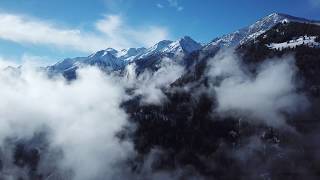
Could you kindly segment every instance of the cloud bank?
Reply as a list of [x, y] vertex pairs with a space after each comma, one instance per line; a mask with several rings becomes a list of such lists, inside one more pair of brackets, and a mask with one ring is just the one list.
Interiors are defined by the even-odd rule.
[[305, 109], [308, 103], [307, 99], [304, 95], [297, 92], [297, 83], [295, 80], [297, 70], [294, 64], [294, 58], [290, 56], [277, 59], [268, 60], [257, 68], [257, 72], [253, 74], [241, 65], [241, 60], [233, 53], [228, 50], [226, 51], [221, 51], [215, 58], [211, 60], [209, 75], [212, 80], [215, 84], [212, 89], [216, 94], [218, 105], [217, 112], [224, 114], [232, 114], [245, 116], [254, 119], [261, 120], [257, 123], [263, 123], [269, 126], [276, 127], [285, 125], [285, 115], [294, 113], [299, 111]]
[[[120, 143], [115, 135], [127, 121], [127, 115], [120, 107], [124, 93], [123, 87], [118, 83], [114, 77], [105, 75], [97, 69], [92, 67], [79, 70], [79, 79], [71, 83], [65, 81], [61, 76], [53, 79], [48, 79], [46, 75], [28, 66], [24, 66], [18, 72], [11, 68], [0, 72], [0, 86], [2, 87], [0, 91], [0, 154], [1, 160], [12, 157], [13, 151], [9, 149], [8, 141], [13, 146], [16, 142], [23, 141], [27, 141], [30, 146], [41, 143], [40, 138], [35, 138], [36, 134], [44, 132], [48, 143], [46, 150], [38, 147], [37, 152], [41, 154], [42, 158], [40, 159], [39, 166], [44, 165], [33, 171], [40, 171], [48, 176], [66, 177], [70, 176], [73, 179], [81, 180], [94, 179], [115, 179], [115, 177], [119, 177], [117, 165], [129, 154], [132, 149], [130, 143]], [[12, 169], [12, 161], [1, 161], [2, 170], [0, 174], [0, 179], [5, 179], [22, 177], [31, 174], [21, 172], [28, 171], [27, 167]], [[62, 157], [49, 153], [50, 158], [46, 160], [47, 151], [51, 151], [56, 148], [60, 153]], [[70, 172], [65, 174], [61, 172]]]
[[[116, 135], [124, 126], [128, 126], [127, 115], [120, 107], [122, 102], [130, 98], [124, 91], [129, 88], [134, 88], [134, 96], [142, 96], [142, 104], [154, 104], [159, 105], [167, 99], [162, 90], [184, 73], [184, 67], [165, 57], [156, 72], [146, 71], [138, 76], [136, 74], [136, 66], [133, 64], [127, 67], [125, 78], [110, 74], [105, 74], [95, 67], [84, 67], [77, 71], [77, 80], [70, 82], [59, 76], [48, 78], [45, 72], [39, 71], [32, 56], [30, 61], [26, 55], [24, 64], [19, 68], [5, 68], [9, 63], [5, 61], [0, 61], [1, 68], [0, 75], [0, 96], [1, 100], [0, 105], [0, 161], [3, 167], [0, 179], [15, 178], [33, 179], [40, 174], [52, 179], [59, 179], [63, 178], [80, 180], [95, 179], [125, 179], [129, 177], [138, 179], [144, 176], [153, 179], [170, 176], [165, 172], [154, 175], [147, 164], [143, 173], [133, 174], [126, 162], [135, 155], [131, 142], [121, 141]], [[17, 152], [16, 148], [22, 141], [24, 145], [22, 153], [27, 153], [19, 160], [15, 159]], [[36, 158], [37, 152], [41, 155], [39, 162], [29, 157]], [[32, 161], [36, 164], [33, 169]], [[30, 166], [24, 165], [18, 166], [26, 163]]]
[[184, 67], [176, 62], [169, 58], [163, 58], [159, 66], [160, 68], [154, 72], [147, 70], [137, 76], [136, 73], [136, 68], [137, 68], [135, 64], [131, 64], [127, 66], [125, 71], [126, 77], [125, 83], [130, 86], [134, 88], [134, 95], [142, 96], [142, 103], [149, 104], [161, 105], [166, 100], [166, 96], [163, 91], [163, 90], [168, 88], [170, 84], [179, 78], [184, 72]]

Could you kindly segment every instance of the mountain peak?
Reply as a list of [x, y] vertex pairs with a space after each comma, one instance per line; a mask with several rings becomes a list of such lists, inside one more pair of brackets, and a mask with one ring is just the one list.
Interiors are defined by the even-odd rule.
[[174, 41], [168, 40], [163, 40], [161, 41], [156, 44], [154, 45], [156, 46], [152, 46], [157, 50], [160, 50], [166, 47]]
[[273, 13], [272, 13], [266, 17], [286, 17], [290, 15], [288, 15], [283, 13], [275, 12]]
[[310, 23], [319, 23], [319, 21], [312, 20], [304, 18], [302, 18], [290, 15], [284, 13], [280, 13], [277, 12], [273, 13], [263, 18], [262, 20], [266, 21], [267, 20], [273, 20], [274, 22], [278, 22], [278, 23], [283, 21], [285, 20], [291, 22], [289, 21], [293, 22]]
[[231, 33], [215, 39], [205, 47], [205, 50], [213, 49], [223, 47], [233, 47], [246, 42], [257, 37], [263, 33], [270, 29], [277, 24], [285, 22], [290, 22], [311, 23], [320, 24], [320, 22], [318, 21], [310, 20], [289, 15], [282, 13], [273, 13], [259, 20], [251, 25]]
[[164, 50], [167, 52], [179, 52], [190, 53], [201, 48], [202, 46], [202, 45], [194, 40], [190, 37], [189, 36], [185, 36], [172, 43]]
[[191, 41], [195, 42], [195, 40], [194, 40], [189, 36], [185, 36], [181, 37], [178, 41], [181, 41], [179, 42], [184, 41]]
[[148, 56], [163, 52], [173, 41], [167, 40], [163, 40], [157, 43], [153, 46], [147, 49], [145, 53], [138, 57], [141, 58], [148, 57]]
[[117, 53], [117, 57], [123, 60], [131, 62], [133, 60], [140, 55], [141, 55], [146, 52], [147, 49], [143, 47], [139, 48], [132, 48], [124, 49]]
[[124, 55], [125, 56], [132, 56], [137, 55], [137, 54], [142, 52], [145, 51], [146, 48], [129, 48], [127, 49], [122, 49], [119, 53], [118, 55], [120, 56]]
[[118, 52], [118, 51], [112, 48], [108, 48], [104, 50], [101, 50], [95, 53], [90, 55], [89, 57], [91, 58], [92, 57], [102, 57], [107, 55], [116, 56], [116, 55]]

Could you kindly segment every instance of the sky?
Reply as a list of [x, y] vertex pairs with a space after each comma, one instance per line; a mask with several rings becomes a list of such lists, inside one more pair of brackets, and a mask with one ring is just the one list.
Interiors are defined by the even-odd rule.
[[149, 47], [161, 40], [166, 39], [175, 40], [182, 36], [187, 35], [202, 43], [206, 43], [215, 38], [251, 24], [263, 17], [275, 12], [279, 12], [310, 19], [320, 20], [320, 0], [203, 0], [75, 0], [0, 0], [0, 58], [10, 61], [19, 62], [30, 60], [50, 64], [68, 57], [87, 56], [96, 51], [110, 47], [120, 50], [131, 47]]

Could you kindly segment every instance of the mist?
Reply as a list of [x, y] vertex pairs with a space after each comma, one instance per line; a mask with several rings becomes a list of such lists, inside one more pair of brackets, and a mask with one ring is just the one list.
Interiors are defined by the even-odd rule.
[[[69, 82], [61, 75], [50, 77], [34, 62], [27, 61], [18, 67], [1, 60], [0, 83], [0, 101], [0, 154], [3, 169], [0, 178], [8, 179], [13, 178], [35, 179], [39, 173], [47, 179], [74, 179], [78, 180], [97, 179], [121, 179], [129, 177], [138, 179], [142, 177], [157, 179], [164, 177], [174, 179], [175, 173], [165, 172], [153, 174], [149, 167], [145, 167], [144, 173], [140, 175], [133, 175], [129, 169], [128, 160], [134, 156], [133, 145], [131, 141], [121, 140], [115, 135], [128, 126], [134, 127], [128, 120], [128, 114], [120, 107], [123, 102], [137, 96], [142, 96], [141, 103], [146, 105], [151, 104], [159, 105], [167, 100], [162, 89], [168, 88], [171, 83], [182, 75], [184, 68], [166, 57], [159, 66], [158, 70], [154, 72], [147, 70], [137, 76], [135, 63], [126, 68], [124, 77], [111, 73], [104, 73], [98, 68], [90, 66], [85, 66], [77, 70], [77, 79]], [[19, 159], [16, 163], [17, 145], [27, 152], [24, 156], [31, 157], [31, 160]], [[125, 92], [129, 89], [134, 89], [133, 94], [129, 95]], [[35, 162], [29, 165], [27, 161]], [[9, 64], [12, 68], [6, 68]]]
[[[10, 150], [10, 146], [21, 141], [25, 141], [29, 145], [45, 144], [43, 149], [38, 147], [38, 153], [45, 158], [40, 159], [39, 166], [44, 165], [34, 171], [41, 171], [48, 176], [71, 177], [78, 180], [97, 179], [114, 179], [117, 174], [117, 167], [121, 161], [125, 159], [132, 149], [130, 142], [121, 142], [114, 136], [127, 122], [127, 114], [119, 107], [124, 97], [124, 88], [114, 76], [105, 74], [96, 68], [92, 67], [87, 67], [78, 71], [78, 79], [72, 82], [68, 82], [62, 77], [48, 78], [46, 74], [35, 68], [25, 65], [16, 72], [12, 69], [0, 71], [0, 123], [0, 137], [1, 157], [8, 160], [2, 162], [3, 169], [0, 177], [4, 179], [17, 178], [21, 175], [21, 177], [26, 178], [23, 172], [30, 171], [27, 166], [23, 166], [13, 169], [12, 161], [8, 158], [13, 156], [13, 149]], [[36, 136], [42, 133], [41, 137], [45, 137], [45, 141]], [[46, 156], [48, 154], [53, 157]]]
[[125, 80], [124, 85], [131, 88], [134, 88], [134, 96], [141, 96], [142, 98], [141, 104], [146, 104], [160, 105], [164, 103], [167, 99], [163, 91], [169, 87], [171, 83], [178, 79], [184, 72], [184, 67], [172, 59], [168, 58], [162, 58], [157, 70], [155, 71], [147, 69], [137, 76], [136, 71], [137, 68], [135, 63], [131, 64], [127, 66], [125, 72], [126, 76]]
[[302, 82], [297, 78], [297, 69], [295, 66], [295, 60], [293, 56], [289, 55], [279, 58], [266, 60], [256, 68], [255, 72], [251, 72], [248, 68], [249, 66], [243, 65], [242, 60], [231, 50], [223, 50], [218, 53], [210, 62], [208, 73], [212, 83], [211, 91], [213, 91], [217, 99], [218, 105], [217, 109], [215, 111], [222, 115], [226, 114], [233, 115], [237, 117], [242, 116], [252, 120], [254, 123], [263, 124], [273, 127], [278, 127], [285, 126], [286, 122], [285, 121], [287, 115], [293, 115], [304, 110], [308, 107], [308, 99], [304, 94], [297, 91]]
[[[234, 131], [236, 143], [241, 140], [237, 148], [228, 145], [229, 133], [221, 135], [218, 143], [214, 137], [210, 142], [220, 144], [215, 148], [211, 146], [207, 140], [202, 141], [198, 139], [200, 146], [212, 148], [211, 157], [203, 157], [201, 153], [197, 155], [202, 163], [215, 172], [221, 170], [219, 158], [230, 158], [233, 163], [230, 167], [230, 172], [236, 174], [240, 172], [248, 173], [251, 180], [264, 173], [266, 169], [276, 167], [279, 161], [275, 156], [280, 153], [293, 158], [298, 157], [298, 153], [288, 147], [279, 147], [275, 144], [268, 144], [263, 139], [268, 132], [269, 127], [278, 129], [282, 133], [297, 138], [302, 138], [299, 133], [291, 134], [283, 128], [290, 126], [287, 121], [290, 117], [305, 111], [309, 105], [309, 100], [305, 94], [298, 91], [303, 81], [297, 78], [297, 70], [294, 57], [290, 55], [275, 59], [269, 59], [258, 65], [255, 70], [250, 69], [232, 50], [224, 50], [208, 61], [208, 67], [205, 75], [209, 77], [209, 85], [207, 89], [203, 85], [191, 90], [184, 88], [185, 93], [189, 93], [192, 97], [189, 101], [180, 103], [192, 113], [177, 114], [171, 116], [162, 112], [162, 106], [169, 109], [176, 107], [176, 103], [165, 94], [166, 90], [179, 94], [179, 87], [170, 88], [170, 85], [185, 73], [184, 67], [168, 58], [164, 58], [156, 71], [147, 70], [137, 75], [137, 66], [133, 64], [127, 65], [123, 75], [103, 72], [95, 67], [85, 66], [77, 70], [77, 79], [68, 82], [62, 75], [50, 77], [41, 69], [33, 65], [25, 64], [17, 68], [4, 68], [9, 62], [0, 62], [5, 70], [0, 71], [0, 142], [1, 173], [0, 179], [36, 179], [41, 174], [41, 178], [50, 180], [61, 179], [85, 180], [90, 179], [180, 179], [211, 179], [201, 173], [197, 167], [190, 164], [176, 163], [174, 168], [156, 169], [157, 165], [161, 164], [172, 152], [164, 147], [152, 145], [153, 131], [143, 130], [144, 136], [134, 137], [134, 132], [138, 126], [143, 126], [144, 120], [149, 120], [164, 129], [169, 125], [175, 128], [182, 128], [195, 134], [196, 137], [206, 139], [199, 131], [193, 130], [189, 123], [204, 121], [213, 129], [207, 132], [210, 137], [220, 136], [214, 132], [216, 127], [229, 128], [215, 122], [215, 115], [220, 116], [222, 121], [227, 121], [229, 116], [247, 121], [252, 128], [257, 128], [256, 133], [241, 136]], [[139, 108], [152, 108], [151, 115], [142, 111], [137, 112], [138, 123], [133, 120], [131, 114], [127, 114], [122, 103], [139, 96]], [[212, 108], [211, 117], [207, 118], [206, 111], [201, 111], [203, 98], [202, 93], [209, 93], [210, 101], [218, 103]], [[134, 138], [141, 138], [139, 143], [151, 145], [150, 151], [144, 154], [135, 149]], [[182, 152], [178, 151], [176, 155], [186, 158], [183, 151], [190, 146], [182, 144]], [[119, 138], [118, 133], [124, 131], [133, 137]], [[265, 164], [261, 163], [265, 157], [275, 158]], [[173, 132], [174, 137], [168, 136], [163, 139], [168, 141], [173, 138], [180, 143]], [[179, 127], [175, 127], [175, 118], [179, 118]], [[266, 151], [266, 147], [273, 149], [269, 155]], [[249, 165], [249, 169], [235, 167]], [[138, 167], [138, 171], [133, 170], [135, 163]], [[26, 152], [24, 159], [18, 156]], [[263, 125], [268, 128], [260, 129], [259, 125]], [[199, 112], [204, 112], [203, 116], [197, 116]], [[275, 143], [280, 140], [273, 136]], [[24, 150], [21, 153], [17, 147]], [[154, 112], [156, 119], [152, 119]], [[135, 159], [143, 157], [141, 161]]]

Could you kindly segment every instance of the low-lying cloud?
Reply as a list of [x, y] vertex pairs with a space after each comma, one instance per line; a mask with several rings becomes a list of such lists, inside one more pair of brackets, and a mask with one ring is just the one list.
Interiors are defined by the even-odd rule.
[[[58, 162], [42, 162], [40, 160], [39, 164], [45, 164], [41, 171], [46, 172], [51, 176], [64, 171], [70, 172], [72, 179], [82, 180], [93, 179], [113, 179], [119, 169], [116, 168], [120, 161], [125, 159], [131, 149], [131, 144], [126, 142], [120, 143], [115, 135], [127, 121], [127, 114], [119, 108], [124, 96], [124, 89], [111, 75], [107, 76], [96, 68], [90, 67], [79, 70], [79, 78], [73, 82], [67, 82], [61, 77], [50, 79], [43, 73], [31, 68], [9, 69], [0, 71], [0, 99], [1, 97], [0, 107], [0, 153], [1, 160], [12, 156], [12, 152], [8, 151], [4, 145], [8, 143], [8, 139], [16, 139], [14, 142], [22, 140], [28, 140], [33, 139], [36, 134], [44, 132], [47, 136], [49, 149], [57, 149], [62, 152], [62, 158], [55, 157], [51, 159]], [[7, 168], [13, 165], [3, 163], [0, 178], [7, 179], [11, 177], [18, 178], [26, 168]], [[55, 163], [58, 168], [54, 169], [50, 169], [50, 163]], [[44, 153], [39, 150], [39, 154]], [[32, 142], [36, 144], [40, 142]]]
[[256, 73], [250, 73], [241, 63], [243, 62], [234, 53], [227, 50], [221, 52], [214, 58], [211, 61], [210, 69], [208, 73], [211, 79], [216, 84], [212, 86], [218, 102], [218, 107], [216, 111], [223, 114], [232, 114], [245, 116], [254, 119], [258, 119], [260, 122], [273, 127], [280, 126], [285, 124], [285, 115], [297, 112], [304, 109], [308, 104], [305, 96], [297, 92], [298, 84], [295, 79], [297, 71], [294, 62], [294, 58], [291, 56], [268, 60], [259, 66]]
[[[137, 76], [135, 64], [127, 66], [126, 77], [105, 73], [94, 67], [83, 67], [77, 71], [77, 79], [71, 82], [66, 80], [61, 76], [48, 77], [46, 73], [34, 66], [35, 61], [27, 61], [18, 68], [5, 68], [9, 62], [0, 61], [1, 68], [0, 75], [0, 99], [0, 162], [3, 166], [0, 178], [17, 178], [32, 179], [30, 172], [47, 176], [52, 179], [64, 178], [81, 180], [94, 179], [120, 179], [127, 178], [129, 173], [134, 178], [138, 179], [146, 174], [132, 174], [127, 163], [134, 153], [132, 142], [122, 141], [115, 135], [128, 125], [127, 116], [124, 110], [120, 108], [122, 102], [131, 97], [125, 93], [126, 89], [134, 89], [133, 96], [142, 96], [142, 104], [154, 104], [159, 105], [167, 99], [162, 89], [166, 88], [184, 72], [184, 68], [170, 59], [164, 58], [157, 71], [146, 71]], [[15, 146], [23, 141], [26, 149], [36, 149], [41, 156], [35, 170], [27, 166], [20, 167], [14, 164]], [[147, 176], [153, 179], [164, 176], [170, 176], [166, 172], [155, 174], [146, 170]], [[29, 159], [26, 163], [34, 162]]]
[[[143, 105], [160, 105], [168, 99], [162, 90], [167, 88], [185, 72], [183, 67], [171, 59], [164, 58], [156, 71], [145, 71], [137, 75], [138, 65], [132, 64], [127, 67], [124, 77], [104, 73], [94, 67], [83, 67], [77, 71], [78, 75], [76, 80], [70, 82], [59, 76], [48, 78], [46, 74], [32, 65], [26, 64], [19, 68], [5, 68], [9, 62], [0, 61], [0, 81], [0, 179], [18, 178], [35, 179], [31, 171], [36, 174], [42, 174], [44, 179], [74, 179], [78, 180], [99, 179], [177, 179], [185, 178], [194, 179], [207, 178], [191, 165], [180, 167], [178, 162], [176, 168], [159, 170], [153, 169], [153, 164], [161, 163], [161, 157], [166, 156], [166, 148], [158, 147], [152, 147], [152, 151], [143, 155], [143, 159], [136, 160], [138, 151], [134, 151], [132, 142], [122, 141], [115, 135], [122, 135], [123, 126], [128, 125], [128, 115], [120, 107], [124, 101], [128, 100], [127, 89], [132, 90], [134, 96], [141, 96]], [[209, 68], [207, 72], [210, 84], [209, 90], [216, 99], [218, 105], [214, 112], [222, 116], [244, 117], [252, 122], [250, 126], [254, 129], [256, 124], [263, 124], [268, 127], [281, 127], [286, 125], [287, 116], [293, 115], [307, 107], [308, 103], [306, 96], [298, 92], [297, 73], [293, 57], [289, 56], [269, 60], [257, 66], [256, 71], [250, 71], [232, 51], [222, 51], [209, 61]], [[213, 151], [209, 160], [205, 157], [202, 162], [213, 168], [222, 169], [220, 157], [231, 157], [237, 165], [248, 164], [253, 170], [239, 169], [242, 171], [257, 174], [256, 170], [260, 168], [264, 170], [279, 163], [278, 159], [270, 161], [268, 167], [258, 161], [259, 168], [255, 168], [256, 164], [248, 161], [265, 156], [265, 143], [260, 133], [267, 134], [267, 128], [250, 135], [241, 135], [241, 144], [231, 147], [222, 139], [217, 151]], [[20, 161], [14, 163], [15, 145], [25, 141], [26, 150], [34, 148], [41, 156], [38, 162], [28, 157], [29, 163], [37, 162], [38, 166], [34, 169], [27, 166], [19, 166]], [[238, 168], [231, 167], [230, 173], [237, 173]], [[272, 140], [276, 143], [282, 142], [275, 136]], [[213, 139], [200, 143], [211, 143], [218, 139]], [[271, 153], [265, 157], [274, 157], [279, 155]], [[129, 127], [130, 131], [135, 129], [139, 124]], [[197, 137], [202, 139], [209, 136], [204, 134]], [[233, 137], [239, 136], [236, 131], [232, 131]], [[133, 170], [135, 165], [139, 166], [137, 171]], [[181, 128], [194, 128], [193, 125]], [[151, 114], [140, 114], [145, 117]], [[128, 137], [132, 139], [142, 137]], [[195, 119], [196, 122], [204, 119]]]
[[158, 66], [160, 68], [154, 72], [148, 69], [137, 76], [136, 73], [136, 65], [134, 64], [127, 66], [126, 71], [126, 82], [129, 86], [134, 88], [134, 95], [142, 95], [142, 103], [149, 104], [161, 105], [166, 100], [166, 96], [163, 91], [163, 90], [168, 88], [170, 84], [176, 80], [182, 75], [184, 71], [184, 67], [176, 62], [169, 58], [163, 58]]

